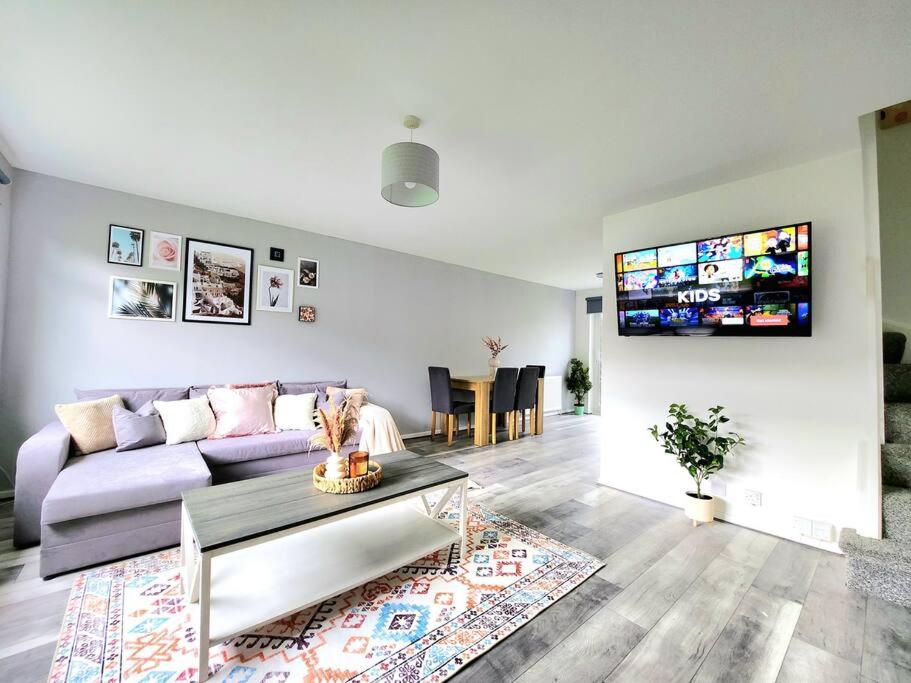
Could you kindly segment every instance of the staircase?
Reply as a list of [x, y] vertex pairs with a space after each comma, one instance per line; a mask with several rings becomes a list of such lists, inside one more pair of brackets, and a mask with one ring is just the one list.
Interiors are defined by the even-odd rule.
[[881, 448], [883, 487], [883, 540], [877, 540], [859, 536], [854, 529], [843, 529], [839, 544], [847, 559], [848, 588], [872, 594], [894, 603], [911, 607], [911, 364], [888, 364], [884, 364], [885, 442]]

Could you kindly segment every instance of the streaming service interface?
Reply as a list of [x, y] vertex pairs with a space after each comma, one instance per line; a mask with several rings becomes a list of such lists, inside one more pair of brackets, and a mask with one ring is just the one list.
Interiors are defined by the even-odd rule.
[[811, 223], [801, 223], [782, 227], [750, 230], [708, 239], [619, 253], [615, 257], [619, 334], [683, 334], [685, 328], [706, 327], [705, 333], [725, 335], [810, 336]]

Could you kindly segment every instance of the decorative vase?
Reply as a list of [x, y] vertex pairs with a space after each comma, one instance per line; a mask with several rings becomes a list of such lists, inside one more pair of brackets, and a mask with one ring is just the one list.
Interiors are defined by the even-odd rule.
[[491, 357], [488, 361], [490, 377], [495, 377], [497, 370], [500, 365], [500, 361], [498, 357]]
[[579, 416], [585, 415], [584, 414], [584, 405], [574, 405], [574, 415]]
[[342, 458], [340, 453], [333, 453], [326, 459], [326, 468], [325, 477], [328, 479], [343, 479], [348, 477], [348, 463], [346, 458]]
[[697, 498], [696, 492], [686, 492], [684, 504], [684, 509], [686, 516], [692, 520], [694, 528], [700, 522], [712, 522], [714, 518], [713, 514], [714, 510], [714, 497], [703, 494], [703, 498]]

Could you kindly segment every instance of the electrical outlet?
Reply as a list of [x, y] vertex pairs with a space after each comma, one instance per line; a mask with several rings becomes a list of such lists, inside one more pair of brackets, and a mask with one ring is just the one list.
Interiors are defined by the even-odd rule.
[[745, 490], [745, 502], [752, 506], [761, 506], [762, 502], [762, 496], [761, 492], [753, 490]]

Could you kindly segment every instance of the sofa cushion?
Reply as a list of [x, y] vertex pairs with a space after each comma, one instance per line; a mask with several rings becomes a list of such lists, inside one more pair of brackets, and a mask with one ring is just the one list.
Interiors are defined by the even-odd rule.
[[117, 444], [116, 451], [124, 451], [138, 449], [165, 443], [166, 436], [160, 415], [150, 404], [146, 404], [137, 411], [133, 412], [119, 406], [115, 406], [112, 414], [114, 431]]
[[229, 388], [233, 389], [244, 388], [262, 387], [272, 385], [275, 387], [277, 393], [279, 384], [278, 380], [272, 380], [274, 381], [251, 383], [213, 384], [201, 385], [193, 385], [189, 387], [188, 393], [190, 398], [197, 398], [208, 394], [208, 390], [212, 388]]
[[311, 382], [280, 382], [279, 387], [279, 395], [290, 394], [299, 394], [323, 392], [324, 393], [329, 386], [343, 388], [347, 387], [347, 379], [340, 380]]
[[240, 388], [228, 387], [210, 387], [207, 393], [208, 399], [216, 418], [216, 429], [208, 438], [212, 439], [274, 433], [276, 430], [273, 415], [273, 402], [278, 394], [275, 384], [257, 386]]
[[76, 389], [75, 393], [78, 400], [82, 401], [99, 399], [115, 394], [120, 396], [124, 406], [131, 411], [135, 412], [146, 403], [157, 400], [166, 401], [171, 401], [187, 399], [189, 390], [187, 386], [180, 388], [156, 388], [134, 389], [96, 389], [86, 390]]
[[57, 417], [70, 433], [76, 454], [87, 454], [112, 448], [117, 444], [113, 424], [113, 408], [123, 405], [120, 396], [115, 394], [107, 397], [67, 404], [56, 404], [55, 409]]
[[194, 442], [171, 446], [160, 445], [124, 452], [109, 450], [70, 459], [53, 484], [42, 505], [42, 523], [47, 524], [77, 519], [177, 500], [185, 490], [207, 486], [211, 483], [211, 475]]
[[[213, 440], [204, 440], [197, 442], [197, 446], [208, 464], [216, 466], [299, 453], [307, 453], [310, 449], [309, 438], [319, 430], [296, 430], [260, 435], [255, 435]], [[320, 461], [321, 456], [317, 456], [313, 463]]]
[[177, 401], [156, 401], [152, 404], [160, 414], [166, 434], [166, 444], [172, 445], [204, 439], [214, 432], [217, 424], [207, 396]]

